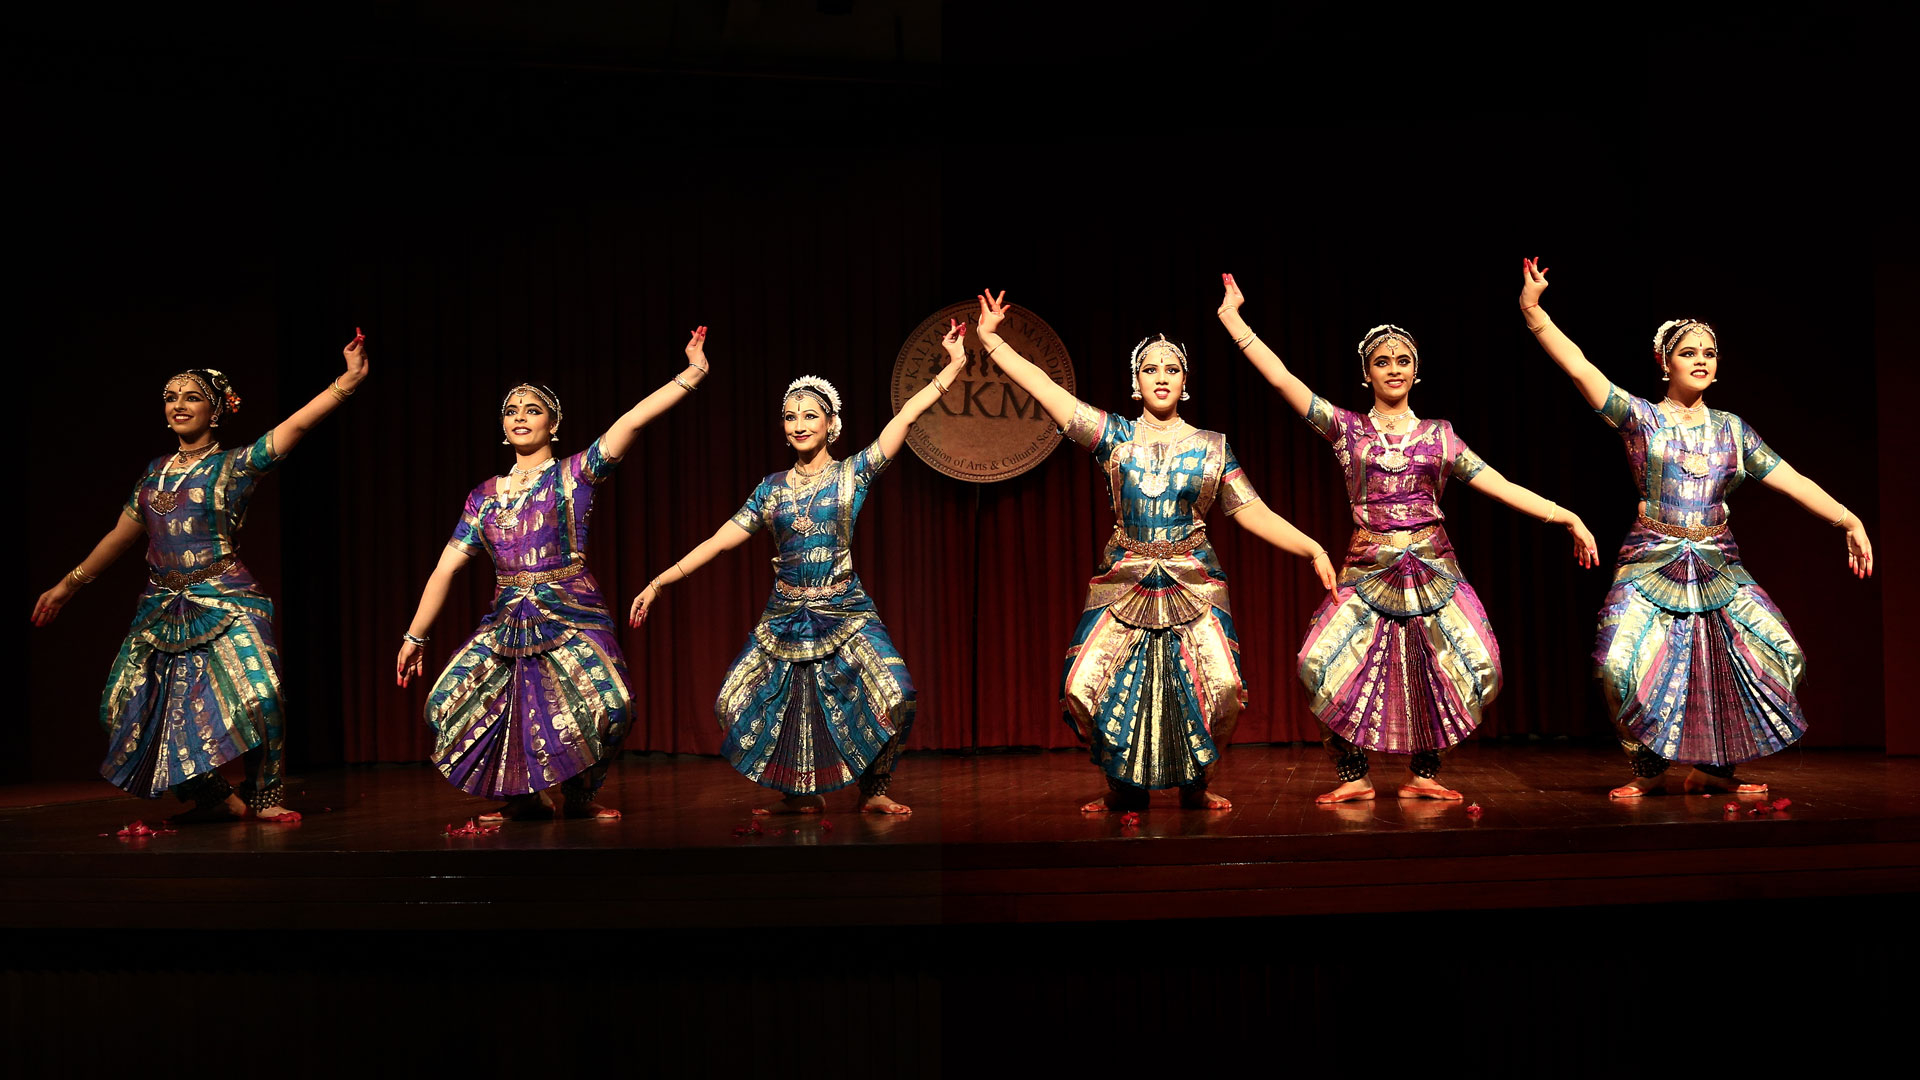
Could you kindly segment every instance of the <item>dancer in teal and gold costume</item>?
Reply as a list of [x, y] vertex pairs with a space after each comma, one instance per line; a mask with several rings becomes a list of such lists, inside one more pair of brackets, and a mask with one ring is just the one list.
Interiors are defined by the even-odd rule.
[[708, 328], [696, 328], [685, 348], [687, 367], [626, 412], [586, 448], [563, 458], [553, 453], [565, 418], [560, 400], [549, 387], [523, 383], [509, 390], [500, 407], [499, 426], [516, 459], [508, 474], [488, 479], [473, 489], [423, 593], [396, 660], [396, 678], [402, 687], [423, 673], [428, 635], [456, 575], [477, 556], [486, 555], [496, 576], [493, 608], [447, 663], [428, 696], [425, 715], [436, 736], [432, 761], [450, 783], [470, 794], [505, 800], [505, 806], [477, 818], [483, 822], [550, 819], [555, 811], [548, 790], [559, 786], [566, 818], [616, 820], [621, 814], [597, 800], [613, 757], [632, 723], [631, 696], [613, 617], [585, 560], [594, 497], [633, 445], [641, 428], [690, 395], [710, 368], [703, 350]]
[[1131, 355], [1132, 396], [1144, 409], [1136, 420], [1110, 414], [1075, 398], [995, 333], [1005, 315], [1004, 295], [981, 294], [980, 338], [993, 362], [1044, 408], [1071, 441], [1091, 452], [1106, 476], [1116, 524], [1104, 545], [1065, 661], [1061, 690], [1062, 711], [1105, 775], [1108, 791], [1081, 806], [1083, 813], [1145, 809], [1152, 789], [1178, 788], [1183, 807], [1226, 811], [1232, 803], [1209, 787], [1247, 698], [1225, 575], [1212, 549], [1204, 516], [1216, 504], [1236, 524], [1283, 551], [1310, 559], [1323, 587], [1334, 588], [1333, 566], [1323, 548], [1271, 510], [1261, 499], [1221, 433], [1197, 429], [1178, 416], [1179, 402], [1190, 398], [1187, 355], [1164, 337], [1143, 340]]
[[[238, 413], [242, 401], [225, 372], [192, 368], [169, 379], [163, 391], [163, 415], [179, 449], [153, 461], [127, 501], [118, 523], [61, 582], [38, 598], [32, 620], [39, 627], [52, 621], [71, 596], [144, 538], [149, 580], [103, 693], [99, 716], [111, 739], [101, 775], [132, 794], [155, 799], [170, 790], [195, 807], [175, 821], [257, 819], [297, 823], [301, 815], [284, 806], [284, 710], [271, 604], [239, 558], [238, 535], [259, 480], [281, 462], [307, 433], [350, 396], [369, 371], [363, 336], [359, 335], [343, 350], [346, 370], [307, 404], [245, 448], [223, 448], [216, 431]], [[245, 760], [246, 779], [237, 791], [217, 770], [237, 757]]]
[[662, 587], [682, 581], [723, 552], [738, 547], [763, 528], [772, 532], [777, 545], [774, 591], [749, 640], [726, 674], [715, 707], [724, 738], [723, 753], [742, 776], [783, 793], [786, 798], [755, 813], [820, 813], [824, 794], [858, 783], [860, 811], [904, 815], [911, 810], [889, 796], [892, 770], [913, 721], [916, 694], [906, 667], [851, 563], [852, 530], [873, 482], [901, 450], [912, 424], [950, 388], [965, 364], [963, 323], [953, 323], [941, 342], [952, 360], [934, 381], [909, 398], [873, 443], [846, 459], [834, 459], [828, 448], [842, 432], [842, 403], [836, 390], [824, 379], [806, 375], [790, 383], [780, 405], [785, 436], [797, 455], [794, 466], [763, 478], [738, 512], [711, 536], [655, 578], [633, 601], [629, 618], [635, 627], [645, 620]]
[[1862, 579], [1873, 573], [1872, 549], [1863, 525], [1847, 508], [1780, 458], [1742, 417], [1706, 407], [1702, 396], [1718, 379], [1721, 361], [1715, 330], [1696, 319], [1673, 320], [1659, 326], [1652, 343], [1666, 395], [1657, 405], [1612, 383], [1548, 317], [1539, 301], [1548, 285], [1545, 269], [1524, 259], [1520, 308], [1531, 332], [1606, 423], [1621, 435], [1640, 497], [1637, 520], [1621, 547], [1612, 588], [1603, 602], [1594, 662], [1634, 778], [1609, 793], [1614, 798], [1637, 798], [1661, 788], [1665, 771], [1674, 761], [1692, 765], [1685, 789], [1761, 794], [1768, 785], [1738, 780], [1735, 766], [1782, 750], [1802, 738], [1807, 724], [1795, 692], [1805, 670], [1805, 656], [1782, 613], [1744, 564], [1729, 528], [1728, 496], [1750, 476], [1788, 496], [1844, 534], [1849, 570]]

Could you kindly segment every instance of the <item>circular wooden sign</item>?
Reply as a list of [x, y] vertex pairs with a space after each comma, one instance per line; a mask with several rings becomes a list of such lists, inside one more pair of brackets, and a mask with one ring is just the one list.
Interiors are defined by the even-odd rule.
[[[986, 482], [1014, 477], [1040, 464], [1062, 436], [1039, 402], [999, 370], [980, 343], [973, 322], [978, 312], [977, 300], [949, 305], [926, 318], [908, 337], [898, 352], [892, 375], [891, 403], [896, 414], [907, 399], [927, 386], [950, 360], [940, 343], [952, 320], [966, 320], [969, 325], [964, 345], [968, 363], [946, 394], [911, 428], [907, 442], [921, 459], [938, 471], [958, 479]], [[1063, 342], [1047, 323], [1023, 307], [1013, 307], [998, 330], [1010, 348], [1031, 361], [1070, 394], [1076, 392], [1075, 372]]]

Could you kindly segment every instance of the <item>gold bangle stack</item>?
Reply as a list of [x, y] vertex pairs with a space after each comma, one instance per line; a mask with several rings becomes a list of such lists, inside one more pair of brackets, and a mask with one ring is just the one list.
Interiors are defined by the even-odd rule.
[[336, 379], [329, 383], [328, 391], [332, 393], [340, 400], [344, 402], [356, 392], [340, 387]]
[[70, 578], [77, 586], [83, 586], [93, 583], [97, 578], [84, 572], [84, 564], [79, 564], [68, 573]]

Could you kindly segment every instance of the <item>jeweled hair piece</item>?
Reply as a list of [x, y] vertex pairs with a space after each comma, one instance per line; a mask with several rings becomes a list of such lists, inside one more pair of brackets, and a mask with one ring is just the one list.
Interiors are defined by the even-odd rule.
[[1656, 331], [1653, 340], [1655, 354], [1664, 362], [1669, 359], [1672, 352], [1689, 332], [1697, 329], [1706, 333], [1717, 348], [1717, 334], [1710, 325], [1702, 321], [1691, 319], [1679, 319], [1664, 321]]
[[564, 415], [562, 406], [556, 394], [549, 388], [541, 384], [522, 383], [511, 388], [503, 398], [500, 411], [503, 417], [514, 395], [525, 393], [537, 397], [552, 411], [554, 419], [550, 430], [552, 434], [557, 435]]
[[832, 384], [823, 378], [811, 375], [803, 375], [789, 383], [781, 399], [782, 409], [787, 400], [797, 394], [805, 394], [812, 397], [821, 404], [830, 417], [828, 432], [828, 442], [837, 440], [842, 430], [841, 409], [841, 399]]
[[1139, 365], [1142, 356], [1153, 347], [1164, 347], [1173, 352], [1183, 367], [1190, 368], [1190, 362], [1183, 346], [1166, 338], [1164, 333], [1142, 339], [1131, 353], [1129, 363], [1130, 379], [1137, 382]]
[[224, 414], [237, 414], [243, 399], [233, 391], [230, 378], [223, 372], [216, 369], [195, 368], [185, 370], [170, 377], [167, 383], [183, 378], [191, 380], [213, 404], [212, 420], [217, 422]]
[[1420, 360], [1420, 356], [1417, 341], [1409, 331], [1394, 324], [1382, 324], [1368, 329], [1357, 345], [1357, 352], [1362, 362], [1363, 376], [1366, 372], [1369, 354], [1383, 342], [1393, 340], [1404, 342], [1413, 357], [1417, 370]]

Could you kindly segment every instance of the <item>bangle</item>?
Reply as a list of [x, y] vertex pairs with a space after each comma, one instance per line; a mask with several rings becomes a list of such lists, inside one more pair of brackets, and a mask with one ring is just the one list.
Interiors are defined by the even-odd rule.
[[990, 348], [987, 355], [990, 356], [999, 348], [1006, 344], [1006, 343], [1003, 337], [999, 342]]
[[689, 383], [684, 378], [684, 373], [675, 375], [672, 381], [690, 394], [696, 389], [696, 384]]
[[336, 379], [329, 384], [328, 391], [334, 394], [339, 400], [344, 401], [352, 395], [355, 391], [345, 389], [339, 386]]
[[1556, 518], [1558, 513], [1561, 508], [1556, 503], [1551, 505], [1550, 511], [1547, 517], [1543, 520], [1543, 524], [1553, 524]]
[[409, 631], [403, 633], [403, 640], [417, 646], [425, 646], [430, 640], [430, 636], [416, 636]]
[[938, 389], [940, 395], [944, 396], [948, 391], [948, 386], [942, 385], [936, 375], [933, 379], [931, 385]]
[[1528, 329], [1533, 333], [1537, 335], [1544, 331], [1547, 327], [1551, 325], [1551, 317], [1544, 317], [1542, 322], [1538, 327], [1528, 322]]
[[82, 586], [93, 583], [97, 578], [84, 572], [83, 564], [79, 564], [69, 572], [69, 576], [77, 585]]
[[1324, 548], [1320, 548], [1307, 557], [1311, 560], [1324, 556], [1328, 556], [1330, 561], [1330, 557]]
[[1235, 341], [1236, 347], [1243, 349], [1251, 342], [1257, 338], [1257, 333], [1250, 331], [1245, 338]]
[[1523, 311], [1537, 309], [1540, 305], [1537, 303], [1530, 305], [1521, 305], [1521, 310]]
[[1843, 504], [1842, 511], [1842, 515], [1836, 520], [1830, 523], [1830, 526], [1836, 528], [1843, 527], [1849, 516], [1851, 516], [1850, 511]]

